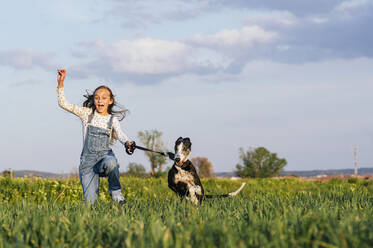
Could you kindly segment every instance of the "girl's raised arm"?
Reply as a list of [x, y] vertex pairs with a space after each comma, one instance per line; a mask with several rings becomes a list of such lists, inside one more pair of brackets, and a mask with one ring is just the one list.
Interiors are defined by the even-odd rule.
[[58, 84], [57, 92], [58, 94], [58, 102], [59, 106], [67, 111], [72, 113], [76, 115], [82, 119], [86, 118], [91, 112], [92, 110], [88, 108], [82, 107], [69, 103], [66, 99], [64, 93], [64, 81], [66, 74], [66, 70], [64, 69], [59, 69], [57, 78]]

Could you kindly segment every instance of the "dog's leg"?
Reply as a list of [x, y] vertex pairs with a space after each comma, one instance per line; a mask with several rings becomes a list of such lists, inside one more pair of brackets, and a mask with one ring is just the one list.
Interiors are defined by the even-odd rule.
[[193, 203], [197, 205], [199, 202], [199, 198], [198, 196], [202, 195], [202, 192], [201, 187], [196, 185], [197, 186], [191, 186], [189, 189], [190, 199]]

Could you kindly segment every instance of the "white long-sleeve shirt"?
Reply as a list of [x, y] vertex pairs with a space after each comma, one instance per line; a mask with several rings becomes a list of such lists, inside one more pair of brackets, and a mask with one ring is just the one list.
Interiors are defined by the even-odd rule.
[[[57, 88], [58, 102], [59, 106], [69, 112], [73, 113], [81, 119], [83, 128], [83, 145], [85, 139], [88, 125], [88, 121], [89, 117], [92, 113], [92, 109], [87, 107], [78, 106], [70, 103], [66, 100], [64, 93], [64, 88]], [[95, 111], [92, 119], [90, 124], [97, 127], [107, 129], [108, 127], [108, 123], [110, 120], [111, 115], [104, 116], [99, 114]], [[117, 139], [124, 145], [126, 141], [130, 141], [127, 136], [122, 130], [118, 118], [114, 115], [112, 126], [116, 134]]]

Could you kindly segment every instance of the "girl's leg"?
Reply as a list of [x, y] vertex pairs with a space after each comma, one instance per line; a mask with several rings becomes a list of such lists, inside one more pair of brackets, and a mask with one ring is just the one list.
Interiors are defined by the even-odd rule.
[[92, 168], [91, 170], [88, 171], [84, 171], [84, 173], [80, 172], [80, 179], [83, 190], [84, 200], [85, 201], [92, 204], [97, 200], [99, 192], [99, 175], [94, 172]]
[[107, 155], [98, 163], [96, 168], [96, 173], [97, 173], [108, 178], [109, 188], [109, 192], [111, 195], [113, 191], [117, 192], [121, 190], [120, 178], [119, 167], [117, 160], [114, 156], [108, 155]]

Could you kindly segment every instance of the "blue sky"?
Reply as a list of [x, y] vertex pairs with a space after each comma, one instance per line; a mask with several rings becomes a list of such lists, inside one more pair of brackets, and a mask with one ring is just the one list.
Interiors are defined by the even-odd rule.
[[[189, 136], [193, 144], [193, 156], [207, 157], [213, 164], [216, 172], [233, 171], [239, 160], [239, 148], [265, 147], [288, 161], [287, 170], [299, 170], [353, 168], [353, 147], [358, 147], [359, 166], [373, 168], [373, 119], [372, 115], [373, 61], [371, 24], [373, 20], [373, 0], [337, 1], [289, 1], [228, 0], [156, 1], [149, 0], [129, 1], [120, 0], [94, 1], [54, 1], [38, 0], [6, 2], [0, 10], [0, 27], [2, 31], [0, 53], [1, 92], [3, 101], [0, 145], [2, 158], [0, 169], [29, 169], [65, 173], [77, 171], [82, 144], [80, 119], [58, 108], [56, 94], [56, 68], [66, 68], [65, 93], [69, 102], [82, 105], [85, 89], [92, 90], [103, 83], [111, 87], [119, 102], [130, 110], [130, 114], [120, 125], [131, 139], [138, 141], [138, 131], [156, 129], [163, 132], [163, 140], [167, 148], [172, 149], [175, 139], [180, 136]], [[118, 143], [114, 148], [123, 172], [129, 162], [138, 162], [148, 168], [148, 162], [140, 150], [129, 158]]]

